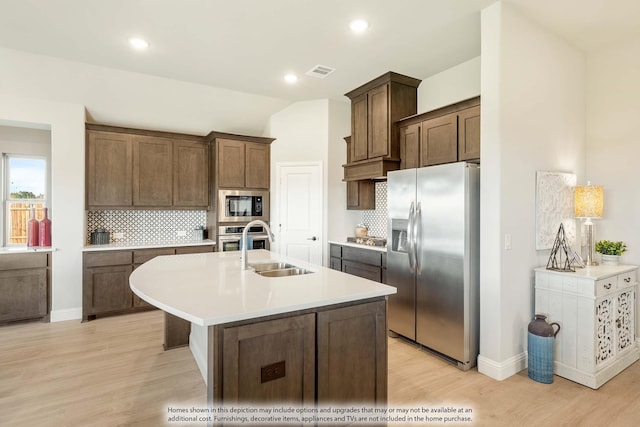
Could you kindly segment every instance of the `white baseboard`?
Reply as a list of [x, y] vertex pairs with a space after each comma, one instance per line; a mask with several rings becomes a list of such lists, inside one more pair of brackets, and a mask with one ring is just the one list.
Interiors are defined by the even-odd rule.
[[82, 307], [77, 308], [58, 310], [52, 310], [50, 316], [50, 322], [57, 322], [73, 320], [82, 320]]
[[199, 340], [194, 337], [192, 332], [189, 341], [189, 347], [206, 385], [207, 382], [207, 357], [206, 348], [202, 348]]
[[499, 381], [501, 381], [513, 375], [526, 368], [527, 368], [528, 356], [526, 351], [510, 358], [503, 362], [497, 362], [480, 355], [478, 356], [477, 361], [478, 372], [488, 376]]

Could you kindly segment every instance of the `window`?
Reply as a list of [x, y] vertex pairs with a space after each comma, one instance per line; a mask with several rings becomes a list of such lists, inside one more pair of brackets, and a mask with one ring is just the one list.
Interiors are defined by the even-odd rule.
[[30, 216], [30, 207], [36, 207], [36, 219], [41, 220], [43, 216], [43, 209], [46, 205], [46, 175], [47, 163], [44, 157], [14, 155], [6, 154], [4, 158], [5, 183], [4, 188], [5, 215], [4, 242], [5, 246], [18, 245], [23, 245], [27, 243], [27, 221]]

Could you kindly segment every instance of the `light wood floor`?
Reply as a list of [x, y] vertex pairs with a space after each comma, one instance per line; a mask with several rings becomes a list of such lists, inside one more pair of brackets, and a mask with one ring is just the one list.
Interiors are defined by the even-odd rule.
[[[162, 351], [163, 320], [161, 311], [143, 313], [95, 320], [91, 322], [27, 323], [0, 327], [0, 426], [165, 426], [168, 405], [204, 407], [206, 400], [206, 387], [188, 348]], [[547, 385], [534, 382], [527, 377], [526, 370], [500, 383], [474, 371], [463, 372], [444, 361], [400, 339], [389, 339], [389, 406], [432, 407], [449, 406], [471, 408], [475, 426], [634, 426], [640, 425], [640, 363], [635, 364], [596, 391], [556, 376], [553, 384]]]

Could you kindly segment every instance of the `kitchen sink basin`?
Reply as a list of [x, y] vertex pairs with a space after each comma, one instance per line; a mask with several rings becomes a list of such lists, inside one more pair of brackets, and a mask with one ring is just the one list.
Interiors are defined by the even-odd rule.
[[255, 263], [249, 264], [249, 267], [254, 270], [258, 274], [267, 277], [282, 277], [307, 274], [312, 273], [312, 271], [284, 262], [265, 262], [261, 263]]
[[292, 265], [284, 262], [275, 261], [270, 262], [249, 263], [249, 267], [256, 272], [260, 272], [274, 270], [278, 270], [282, 269], [296, 267]]
[[302, 275], [312, 273], [312, 271], [297, 267], [293, 267], [291, 268], [286, 268], [274, 270], [265, 271], [257, 272], [259, 274], [266, 277], [282, 277], [298, 275]]

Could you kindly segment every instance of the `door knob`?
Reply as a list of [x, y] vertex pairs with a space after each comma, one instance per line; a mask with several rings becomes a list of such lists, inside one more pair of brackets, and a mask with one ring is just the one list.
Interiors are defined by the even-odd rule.
[[307, 240], [315, 241], [318, 239], [316, 238], [318, 237], [314, 236], [310, 238], [307, 238]]

